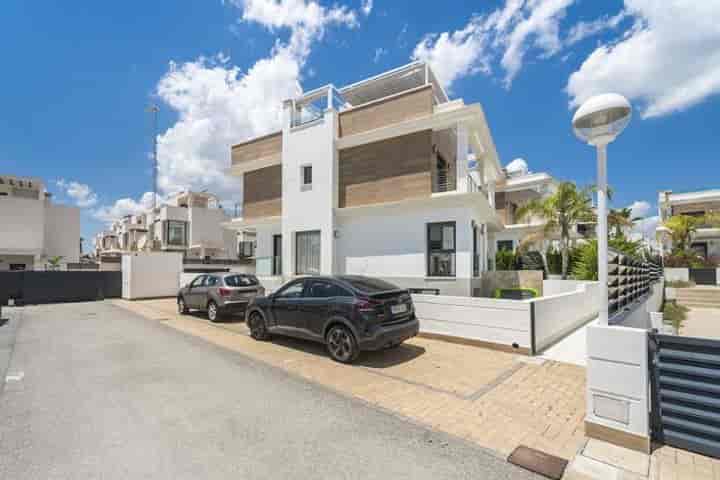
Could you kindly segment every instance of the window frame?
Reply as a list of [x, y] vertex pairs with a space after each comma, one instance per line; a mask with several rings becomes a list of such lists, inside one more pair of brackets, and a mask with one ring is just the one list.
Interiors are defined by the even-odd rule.
[[[186, 247], [188, 242], [188, 230], [187, 226], [188, 222], [176, 220], [165, 220], [165, 243], [167, 246], [178, 247]], [[170, 229], [171, 225], [181, 225], [183, 229], [183, 234], [182, 243], [170, 243]]]
[[[311, 163], [308, 163], [300, 165], [300, 191], [311, 191], [313, 183], [313, 169]], [[309, 171], [310, 180], [309, 184], [306, 180], [305, 175], [306, 171]]]
[[[310, 276], [315, 275], [319, 275], [322, 267], [322, 234], [321, 230], [309, 230], [303, 231], [295, 232], [295, 275], [306, 275]], [[317, 272], [304, 271], [300, 271], [300, 259], [299, 250], [300, 243], [298, 240], [301, 235], [310, 235], [312, 234], [317, 234], [319, 248], [318, 259]]]
[[[273, 299], [284, 300], [288, 300], [301, 298], [305, 298], [305, 292], [307, 287], [305, 279], [301, 279], [287, 285], [273, 294]], [[282, 295], [287, 291], [295, 286], [300, 284], [301, 288], [301, 292], [299, 297], [289, 297]]]
[[[320, 299], [333, 298], [354, 298], [355, 296], [350, 290], [342, 286], [327, 280], [319, 280], [311, 279], [305, 287], [306, 295], [304, 295], [304, 298]], [[329, 286], [337, 290], [345, 292], [345, 295], [334, 295], [330, 296], [316, 297], [312, 295], [312, 289], [314, 288], [315, 284], [319, 284]]]
[[[426, 224], [426, 273], [427, 277], [440, 278], [457, 278], [457, 221], [445, 221], [443, 222], [432, 222]], [[453, 227], [453, 249], [432, 249], [430, 236], [432, 228], [439, 226], [444, 237], [443, 233], [444, 227], [451, 226]], [[445, 275], [432, 273], [431, 264], [433, 253], [448, 253], [452, 255], [452, 274]], [[444, 239], [443, 237], [440, 242], [443, 243]]]
[[[516, 251], [515, 250], [515, 244], [514, 240], [496, 240], [496, 251], [501, 251], [506, 250], [512, 252]], [[510, 250], [506, 248], [501, 248], [500, 245], [502, 243], [506, 243], [509, 242], [511, 246]]]

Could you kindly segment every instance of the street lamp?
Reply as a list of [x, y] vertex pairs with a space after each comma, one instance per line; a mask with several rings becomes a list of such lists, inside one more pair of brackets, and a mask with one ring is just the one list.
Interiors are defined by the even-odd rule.
[[581, 140], [597, 148], [597, 157], [598, 235], [598, 277], [600, 289], [599, 324], [608, 325], [608, 272], [607, 217], [607, 174], [606, 170], [607, 154], [607, 145], [614, 140], [620, 134], [630, 121], [632, 109], [630, 103], [620, 94], [604, 94], [590, 98], [579, 107], [572, 120], [575, 135]]

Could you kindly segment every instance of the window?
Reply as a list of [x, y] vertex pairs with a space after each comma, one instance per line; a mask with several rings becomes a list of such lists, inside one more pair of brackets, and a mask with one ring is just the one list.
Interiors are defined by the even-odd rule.
[[320, 231], [310, 231], [306, 232], [300, 232], [296, 233], [296, 275], [316, 275], [320, 273]]
[[428, 276], [455, 277], [456, 249], [456, 243], [455, 239], [456, 227], [456, 222], [428, 223], [427, 241], [428, 239]]
[[241, 241], [238, 245], [238, 252], [240, 258], [252, 258], [255, 254], [255, 241]]
[[176, 246], [184, 246], [187, 244], [186, 233], [186, 223], [181, 221], [167, 221], [166, 226], [166, 241], [167, 245]]
[[219, 280], [218, 277], [212, 276], [208, 276], [207, 279], [206, 285], [204, 286], [212, 287], [216, 286], [219, 284]]
[[208, 277], [204, 275], [201, 275], [197, 277], [191, 282], [190, 287], [199, 287], [204, 285], [205, 279]]
[[256, 277], [249, 275], [232, 275], [224, 278], [224, 281], [227, 286], [234, 287], [240, 287], [253, 286], [258, 284], [258, 281]]
[[514, 249], [514, 242], [511, 240], [501, 240], [497, 241], [497, 250], [500, 251], [506, 250], [509, 251], [513, 251]]
[[353, 297], [353, 295], [345, 289], [337, 285], [325, 282], [313, 281], [308, 292], [308, 297], [313, 298], [347, 297]]
[[288, 286], [276, 294], [275, 298], [287, 299], [292, 298], [301, 298], [304, 288], [304, 281], [299, 281]]
[[340, 279], [349, 284], [354, 288], [366, 294], [372, 294], [401, 289], [398, 286], [380, 279], [361, 276], [344, 276]]
[[301, 191], [306, 191], [312, 189], [312, 165], [304, 165], [300, 167], [301, 169]]

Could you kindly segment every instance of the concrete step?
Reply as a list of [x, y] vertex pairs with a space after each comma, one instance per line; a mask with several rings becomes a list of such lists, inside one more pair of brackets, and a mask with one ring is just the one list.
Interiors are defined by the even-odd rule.
[[713, 303], [695, 302], [691, 302], [678, 300], [678, 304], [688, 307], [707, 308], [711, 308], [720, 309], [720, 302]]
[[678, 293], [677, 298], [698, 299], [712, 299], [720, 301], [720, 295], [695, 294], [679, 294]]

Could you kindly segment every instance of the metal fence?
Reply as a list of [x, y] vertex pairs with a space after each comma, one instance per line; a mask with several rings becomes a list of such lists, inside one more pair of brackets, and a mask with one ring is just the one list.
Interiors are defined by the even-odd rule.
[[6, 305], [11, 297], [18, 304], [37, 304], [82, 301], [92, 301], [107, 298], [119, 298], [122, 294], [122, 273], [118, 271], [24, 271], [20, 272], [0, 272], [0, 304]]
[[700, 338], [672, 336], [657, 334], [651, 334], [649, 338], [651, 361], [650, 367], [652, 392], [652, 416], [653, 436], [655, 440], [673, 446], [720, 458], [720, 341]]

